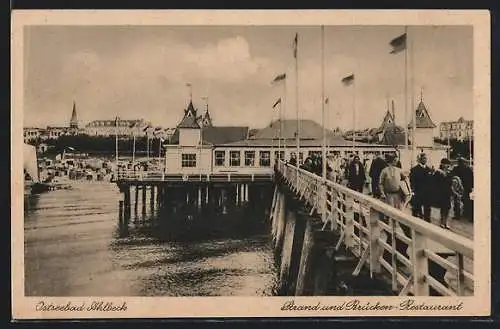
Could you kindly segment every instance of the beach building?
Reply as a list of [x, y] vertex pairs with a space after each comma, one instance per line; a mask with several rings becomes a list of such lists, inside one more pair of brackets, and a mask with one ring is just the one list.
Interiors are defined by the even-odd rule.
[[[176, 128], [170, 144], [166, 145], [165, 160], [166, 172], [170, 174], [245, 173], [267, 173], [272, 171], [272, 166], [279, 157], [288, 160], [292, 154], [297, 152], [296, 134], [297, 130], [297, 120], [272, 121], [268, 126], [261, 129], [253, 130], [246, 126], [215, 126], [208, 109], [204, 115], [198, 115], [198, 110], [191, 101], [184, 111], [183, 117]], [[352, 153], [356, 153], [363, 157], [377, 151], [388, 152], [394, 151], [393, 146], [349, 141], [331, 131], [326, 130], [328, 153], [343, 156], [347, 156]], [[300, 151], [298, 156], [299, 164], [314, 153], [321, 154], [324, 128], [313, 120], [299, 120], [300, 130], [299, 139]]]

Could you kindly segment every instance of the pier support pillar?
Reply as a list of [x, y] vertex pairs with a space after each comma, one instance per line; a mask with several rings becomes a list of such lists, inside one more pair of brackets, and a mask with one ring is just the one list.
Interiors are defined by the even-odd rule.
[[298, 275], [297, 285], [295, 295], [300, 296], [326, 295], [331, 294], [330, 289], [334, 288], [335, 270], [334, 262], [335, 236], [333, 232], [329, 231], [322, 231], [322, 222], [315, 218], [309, 218], [307, 222]]
[[287, 201], [288, 207], [282, 253], [280, 268], [280, 280], [279, 295], [294, 295], [296, 288], [296, 282], [299, 269], [302, 246], [304, 238], [305, 224], [304, 218], [307, 213], [300, 208], [300, 201], [294, 196], [289, 195]]
[[138, 209], [139, 192], [139, 190], [138, 185], [135, 185], [134, 188], [135, 195], [134, 202], [134, 213], [135, 217], [137, 217]]
[[221, 188], [220, 193], [221, 196], [220, 197], [222, 209], [222, 214], [227, 214], [227, 191], [225, 188]]
[[154, 214], [155, 202], [155, 185], [152, 185], [150, 189], [150, 211], [152, 215]]
[[202, 189], [200, 185], [198, 188], [198, 194], [197, 205], [198, 209], [201, 209], [202, 205]]
[[125, 186], [124, 195], [124, 217], [126, 221], [128, 221], [130, 217], [131, 209], [131, 201], [130, 190], [130, 186], [126, 185], [128, 186]]
[[209, 189], [208, 184], [205, 188], [205, 204], [208, 205], [209, 203]]
[[146, 185], [142, 185], [141, 187], [142, 191], [142, 215], [145, 216], [146, 212], [146, 193], [147, 193], [146, 189]]
[[286, 202], [287, 198], [286, 198], [284, 193], [280, 192], [279, 195], [278, 214], [276, 220], [276, 227], [275, 252], [279, 255], [281, 254], [283, 245], [284, 231], [286, 224]]

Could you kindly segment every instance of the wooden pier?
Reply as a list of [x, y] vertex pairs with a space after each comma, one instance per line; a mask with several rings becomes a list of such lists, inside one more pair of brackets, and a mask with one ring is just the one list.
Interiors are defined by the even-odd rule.
[[279, 273], [278, 294], [283, 295], [344, 295], [349, 294], [419, 296], [439, 295], [452, 296], [456, 295], [465, 296], [473, 294], [474, 281], [473, 268], [473, 241], [407, 214], [367, 195], [362, 194], [303, 170], [280, 161], [275, 167], [273, 173], [259, 174], [230, 173], [177, 175], [154, 172], [119, 172], [116, 182], [124, 196], [120, 206], [120, 221], [128, 221], [131, 216], [131, 205], [134, 204], [134, 213], [138, 213], [138, 204], [143, 205], [141, 210], [144, 215], [149, 207], [151, 213], [166, 208], [176, 212], [177, 206], [192, 212], [212, 207], [218, 209], [218, 214], [226, 214], [232, 206], [268, 204], [268, 215]]

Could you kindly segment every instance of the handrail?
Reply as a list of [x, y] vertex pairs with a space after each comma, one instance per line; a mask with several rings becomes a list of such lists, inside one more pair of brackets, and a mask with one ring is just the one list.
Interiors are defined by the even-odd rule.
[[[324, 222], [324, 229], [329, 221], [333, 228], [340, 229], [341, 237], [338, 243], [342, 243], [361, 259], [355, 271], [359, 271], [364, 262], [368, 262], [371, 270], [378, 272], [381, 265], [392, 274], [393, 289], [402, 284], [401, 294], [407, 293], [413, 289], [414, 295], [428, 294], [429, 287], [447, 295], [463, 294], [466, 283], [473, 289], [473, 274], [464, 269], [463, 257], [473, 261], [474, 257], [473, 241], [408, 214], [368, 195], [360, 193], [333, 181], [327, 180], [303, 169], [288, 164], [280, 160], [277, 165], [277, 172], [282, 175], [286, 182], [305, 202], [313, 207], [321, 216]], [[457, 278], [457, 287], [448, 289], [429, 274], [427, 261], [432, 261], [443, 268], [456, 274]], [[383, 237], [393, 236], [408, 245], [407, 253], [409, 258], [399, 252], [392, 238], [385, 242]], [[383, 260], [380, 256], [386, 251], [391, 254], [392, 261]], [[396, 262], [401, 263], [410, 270], [410, 274], [402, 272]], [[447, 256], [456, 256], [458, 264], [454, 264], [447, 260]], [[407, 232], [400, 231], [403, 227], [408, 228]], [[409, 277], [406, 281], [402, 280], [405, 275]], [[353, 214], [358, 214], [357, 219]]]

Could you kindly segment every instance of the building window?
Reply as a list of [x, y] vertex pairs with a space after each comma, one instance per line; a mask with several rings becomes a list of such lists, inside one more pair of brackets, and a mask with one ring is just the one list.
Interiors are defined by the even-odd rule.
[[277, 160], [279, 156], [279, 159], [284, 160], [285, 158], [285, 152], [283, 151], [275, 151], [274, 154], [275, 159]]
[[240, 151], [230, 151], [230, 166], [240, 166]]
[[215, 166], [224, 166], [225, 164], [225, 151], [215, 151]]
[[260, 151], [260, 159], [259, 163], [261, 167], [269, 167], [270, 165], [270, 152], [268, 151]]
[[245, 166], [254, 166], [255, 164], [255, 151], [245, 151], [244, 156], [245, 154]]
[[191, 167], [196, 167], [196, 154], [182, 154], [182, 167], [184, 168], [188, 167], [193, 168]]

